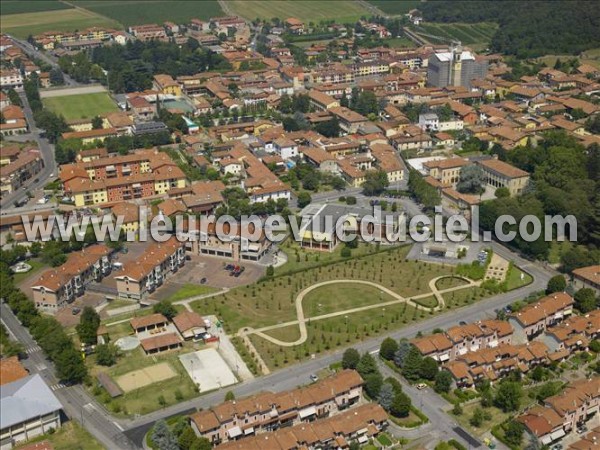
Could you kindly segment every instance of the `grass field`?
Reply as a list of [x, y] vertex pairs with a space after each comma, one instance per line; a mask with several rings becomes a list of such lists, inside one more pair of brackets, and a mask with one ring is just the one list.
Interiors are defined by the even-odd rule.
[[354, 22], [362, 16], [370, 16], [369, 11], [357, 2], [350, 0], [341, 0], [329, 2], [324, 2], [300, 0], [286, 0], [274, 1], [264, 0], [260, 1], [250, 0], [233, 0], [228, 2], [230, 8], [237, 14], [247, 19], [252, 20], [256, 18], [269, 19], [276, 17], [283, 19], [294, 17], [307, 23], [311, 21], [317, 23], [322, 20], [327, 20], [334, 19], [339, 23]]
[[[0, 22], [0, 28], [1, 32], [11, 34], [19, 38], [26, 38], [30, 35], [35, 35], [47, 31], [70, 31], [79, 30], [94, 26], [112, 28], [121, 28], [118, 22], [101, 16], [90, 11], [72, 8], [68, 9], [49, 11], [42, 11], [18, 14], [2, 15], [2, 19]], [[34, 2], [24, 2], [27, 3], [36, 3]]]
[[[452, 267], [405, 260], [409, 247], [405, 246], [390, 249], [376, 254], [368, 254], [359, 258], [337, 262], [327, 266], [308, 269], [289, 275], [279, 276], [273, 279], [265, 280], [253, 285], [236, 288], [225, 294], [201, 300], [191, 303], [192, 307], [201, 314], [216, 314], [223, 322], [229, 334], [235, 333], [243, 326], [258, 328], [296, 319], [294, 301], [300, 291], [320, 281], [339, 279], [360, 279], [379, 283], [397, 293], [408, 297], [429, 292], [428, 283], [432, 278], [442, 275], [450, 275], [455, 271]], [[331, 297], [319, 296], [322, 308], [327, 308], [332, 301]], [[353, 301], [357, 305], [371, 301], [363, 296], [356, 296]], [[378, 297], [378, 290], [373, 290], [365, 295]]]
[[35, 1], [15, 0], [3, 0], [0, 13], [2, 16], [14, 14], [30, 13], [34, 12], [70, 9], [72, 6], [57, 0], [39, 0]]
[[[33, 443], [48, 440], [53, 446], [54, 450], [84, 450], [103, 450], [104, 448], [90, 433], [73, 420], [65, 423], [57, 430], [52, 434], [37, 437], [31, 440], [26, 444], [16, 447], [18, 449], [22, 447], [27, 446]], [[85, 442], [85, 448], [83, 445]]]
[[367, 2], [378, 8], [385, 13], [392, 15], [400, 15], [408, 13], [411, 9], [415, 9], [419, 7], [420, 0], [367, 0]]
[[392, 48], [413, 48], [416, 46], [414, 42], [407, 38], [402, 37], [398, 38], [393, 38], [385, 40], [385, 43], [389, 45]]
[[412, 27], [413, 30], [418, 33], [420, 32], [439, 37], [443, 39], [436, 39], [429, 36], [423, 36], [432, 43], [448, 43], [449, 40], [459, 40], [462, 44], [471, 46], [478, 50], [482, 49], [487, 47], [497, 28], [497, 24], [489, 23], [463, 24], [457, 23], [448, 24], [432, 23], [426, 22], [417, 27]]
[[217, 0], [184, 1], [178, 0], [140, 0], [133, 2], [129, 1], [105, 0], [83, 0], [75, 2], [77, 5], [98, 14], [114, 19], [127, 27], [131, 25], [154, 23], [161, 24], [165, 21], [172, 21], [176, 23], [189, 23], [190, 19], [195, 18], [206, 20], [210, 18], [224, 15]]
[[217, 291], [219, 289], [208, 286], [202, 285], [186, 284], [172, 295], [168, 300], [171, 301], [178, 301], [201, 295], [209, 294]]
[[62, 114], [67, 121], [94, 117], [108, 112], [119, 111], [117, 106], [107, 93], [94, 93], [90, 94], [86, 94], [56, 97], [51, 97], [43, 99], [44, 106], [57, 114]]

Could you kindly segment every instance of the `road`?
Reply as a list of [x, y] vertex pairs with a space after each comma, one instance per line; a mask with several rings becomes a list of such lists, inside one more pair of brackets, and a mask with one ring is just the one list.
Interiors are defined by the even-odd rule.
[[44, 163], [43, 169], [34, 177], [26, 181], [22, 188], [6, 196], [0, 201], [1, 215], [20, 213], [25, 211], [20, 208], [6, 208], [25, 198], [27, 190], [32, 191], [42, 188], [46, 185], [51, 174], [57, 175], [57, 167], [54, 152], [54, 146], [50, 144], [46, 138], [42, 137], [43, 131], [36, 127], [33, 114], [24, 92], [20, 92], [19, 95], [23, 105], [23, 108], [30, 131], [28, 134], [19, 136], [19, 141], [36, 141]]
[[[18, 39], [11, 35], [11, 38], [15, 44], [31, 57], [42, 61], [50, 65], [54, 68], [60, 69], [56, 58], [44, 52], [39, 51], [32, 45], [29, 42]], [[63, 73], [65, 85], [70, 86], [76, 86], [80, 84], [74, 80], [66, 74]]]
[[6, 304], [2, 303], [0, 307], [0, 316], [2, 322], [9, 332], [11, 336], [21, 343], [24, 347], [28, 357], [22, 361], [31, 374], [39, 374], [51, 388], [63, 407], [65, 414], [71, 419], [80, 423], [89, 431], [108, 449], [133, 449], [137, 447], [122, 433], [120, 426], [115, 423], [105, 411], [96, 405], [81, 385], [69, 386], [63, 386], [55, 376], [53, 363], [49, 361], [29, 333], [20, 323]]

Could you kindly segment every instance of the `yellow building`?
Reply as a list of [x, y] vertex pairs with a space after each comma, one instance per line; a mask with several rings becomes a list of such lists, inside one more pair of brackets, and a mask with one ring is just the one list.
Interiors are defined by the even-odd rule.
[[171, 76], [164, 74], [159, 74], [154, 76], [153, 86], [155, 90], [157, 90], [164, 94], [167, 94], [179, 97], [182, 95], [182, 91], [181, 87]]

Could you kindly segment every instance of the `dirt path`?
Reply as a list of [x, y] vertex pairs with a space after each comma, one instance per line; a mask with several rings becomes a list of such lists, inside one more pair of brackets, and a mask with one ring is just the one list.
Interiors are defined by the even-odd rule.
[[[418, 310], [428, 311], [440, 311], [445, 305], [442, 294], [474, 286], [478, 286], [480, 282], [473, 281], [462, 277], [458, 277], [468, 282], [468, 284], [454, 287], [439, 291], [436, 286], [437, 281], [444, 278], [448, 278], [448, 276], [441, 276], [430, 280], [429, 285], [431, 292], [412, 297], [408, 299], [392, 291], [386, 287], [374, 282], [363, 280], [345, 279], [333, 280], [317, 283], [305, 289], [298, 294], [295, 301], [297, 320], [278, 324], [257, 329], [245, 327], [238, 331], [238, 336], [244, 338], [249, 335], [254, 334], [259, 336], [274, 344], [286, 347], [290, 347], [299, 345], [305, 342], [308, 336], [307, 331], [306, 322], [326, 319], [335, 317], [398, 304], [404, 302]], [[339, 283], [348, 283], [361, 284], [371, 286], [391, 296], [394, 300], [371, 305], [363, 306], [307, 318], [305, 316], [302, 304], [305, 296], [312, 291], [321, 287]], [[264, 333], [266, 331], [285, 327], [298, 324], [300, 331], [300, 336], [296, 341], [290, 342], [277, 339]], [[435, 307], [426, 307], [415, 302], [414, 300], [430, 297], [431, 295], [435, 296], [438, 303]]]

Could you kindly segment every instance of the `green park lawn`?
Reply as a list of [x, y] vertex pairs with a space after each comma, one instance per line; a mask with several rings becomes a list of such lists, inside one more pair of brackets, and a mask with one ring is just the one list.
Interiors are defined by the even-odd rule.
[[41, 274], [43, 269], [47, 268], [47, 265], [42, 262], [41, 260], [37, 259], [31, 259], [25, 262], [33, 268], [31, 270], [25, 273], [15, 273], [13, 279], [15, 284], [18, 285], [27, 279], [31, 277], [36, 274]]
[[186, 284], [173, 294], [168, 300], [169, 301], [173, 302], [187, 299], [192, 297], [209, 294], [220, 291], [219, 289], [212, 287], [204, 285]]
[[37, 437], [20, 446], [16, 447], [16, 449], [27, 446], [33, 443], [43, 441], [49, 441], [53, 446], [54, 450], [84, 450], [103, 450], [104, 448], [90, 433], [73, 420], [65, 423], [57, 430], [53, 434], [49, 434]]
[[65, 116], [66, 121], [82, 119], [90, 119], [96, 116], [115, 111], [118, 111], [118, 107], [107, 93], [93, 93], [91, 94], [85, 94], [45, 98], [42, 100], [45, 107], [57, 114]]

